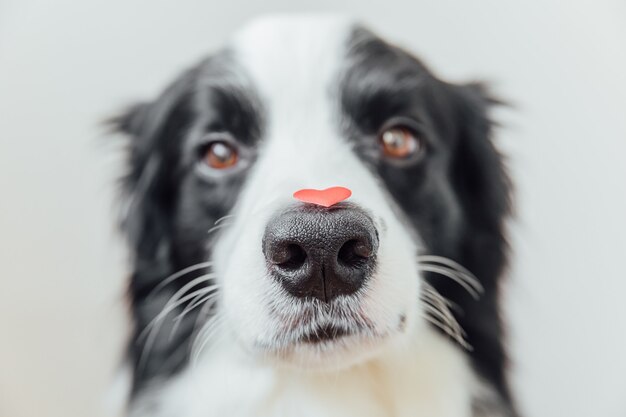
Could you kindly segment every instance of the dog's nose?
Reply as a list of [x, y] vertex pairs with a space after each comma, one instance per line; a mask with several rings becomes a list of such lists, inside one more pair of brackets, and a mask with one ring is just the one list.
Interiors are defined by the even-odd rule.
[[328, 208], [324, 208], [308, 205], [296, 206], [272, 218], [266, 228], [262, 244], [270, 275], [277, 280], [289, 293], [302, 298], [315, 298], [327, 302], [341, 295], [349, 295], [360, 289], [374, 270], [378, 245], [378, 234], [373, 222], [365, 212], [354, 205], [341, 204]]

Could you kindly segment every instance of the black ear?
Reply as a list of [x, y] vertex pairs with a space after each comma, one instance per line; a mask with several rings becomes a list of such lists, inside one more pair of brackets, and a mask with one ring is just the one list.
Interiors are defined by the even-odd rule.
[[139, 365], [147, 342], [139, 336], [165, 304], [175, 289], [168, 289], [155, 297], [152, 291], [166, 277], [172, 274], [175, 268], [172, 249], [173, 229], [177, 200], [178, 161], [182, 143], [192, 119], [192, 103], [196, 77], [193, 70], [184, 74], [153, 101], [133, 106], [109, 121], [109, 125], [116, 131], [126, 136], [126, 171], [121, 180], [121, 199], [120, 228], [127, 239], [132, 258], [132, 273], [129, 285], [129, 296], [131, 300], [134, 329], [129, 348], [129, 358], [134, 364], [133, 387], [135, 391], [160, 372], [173, 372], [181, 366], [186, 354], [186, 345], [180, 346], [168, 337], [168, 332], [159, 332], [150, 351], [150, 359]]
[[190, 100], [194, 78], [192, 72], [187, 72], [169, 87], [154, 101], [135, 105], [110, 120], [109, 124], [114, 130], [127, 136], [128, 143], [126, 147], [126, 172], [122, 179], [122, 200], [120, 218], [120, 227], [127, 239], [134, 259], [134, 274], [130, 289], [136, 297], [149, 290], [159, 280], [170, 272], [170, 228], [171, 214], [176, 197], [174, 184], [180, 143], [191, 118]]
[[507, 262], [508, 246], [506, 237], [505, 222], [511, 212], [511, 184], [505, 166], [505, 160], [495, 145], [492, 135], [494, 124], [489, 117], [490, 107], [501, 102], [490, 97], [485, 87], [479, 84], [451, 86], [452, 96], [451, 106], [455, 111], [456, 147], [451, 167], [451, 178], [464, 215], [463, 227], [460, 233], [456, 257], [466, 267], [475, 274], [485, 289], [483, 296], [478, 301], [468, 300], [458, 301], [463, 305], [464, 315], [459, 317], [459, 321], [468, 334], [468, 343], [473, 346], [472, 354], [481, 373], [494, 383], [504, 398], [511, 400], [505, 374], [506, 358], [503, 346], [504, 333], [500, 319], [498, 289]]
[[109, 125], [113, 131], [124, 134], [128, 136], [135, 137], [140, 135], [146, 118], [148, 114], [150, 107], [149, 103], [137, 103], [124, 110], [122, 113], [111, 118], [107, 121], [107, 125]]
[[488, 116], [493, 105], [504, 104], [499, 100], [492, 98], [483, 84], [471, 84], [454, 87], [454, 105], [457, 117], [457, 132], [458, 136], [456, 157], [453, 163], [453, 179], [455, 187], [467, 214], [471, 217], [471, 224], [477, 225], [486, 232], [497, 233], [502, 231], [502, 222], [510, 212], [511, 184], [505, 168], [504, 158], [496, 148], [492, 136], [494, 124]]
[[454, 105], [457, 117], [457, 139], [455, 156], [452, 167], [452, 178], [456, 191], [465, 213], [465, 244], [463, 248], [464, 254], [475, 269], [475, 273], [481, 272], [480, 279], [495, 282], [499, 277], [506, 262], [507, 243], [505, 238], [504, 223], [511, 210], [511, 184], [505, 166], [504, 156], [496, 149], [492, 135], [494, 125], [489, 116], [492, 105], [502, 103], [490, 97], [484, 85], [480, 83], [454, 87]]

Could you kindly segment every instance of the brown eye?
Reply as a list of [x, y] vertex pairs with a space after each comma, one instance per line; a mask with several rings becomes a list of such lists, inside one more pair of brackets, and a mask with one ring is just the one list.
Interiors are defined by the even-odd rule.
[[420, 140], [414, 135], [412, 131], [407, 128], [400, 126], [385, 129], [380, 136], [380, 139], [383, 149], [385, 155], [392, 158], [405, 159], [416, 153], [419, 149], [421, 144]]
[[225, 169], [233, 166], [237, 163], [238, 157], [237, 151], [234, 146], [222, 141], [216, 141], [209, 144], [204, 156], [204, 160], [207, 165], [214, 169]]

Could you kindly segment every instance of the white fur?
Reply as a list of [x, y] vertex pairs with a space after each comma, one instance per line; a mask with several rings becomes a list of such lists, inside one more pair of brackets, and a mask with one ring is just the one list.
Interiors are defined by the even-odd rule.
[[[169, 417], [248, 416], [271, 417], [285, 416], [314, 417], [379, 417], [384, 416], [469, 417], [471, 397], [468, 387], [472, 382], [472, 376], [462, 354], [446, 340], [430, 329], [406, 342], [391, 345], [377, 358], [342, 371], [330, 372], [312, 372], [279, 368], [256, 361], [241, 349], [226, 340], [214, 347], [202, 363], [190, 368], [163, 388], [147, 393], [138, 403], [133, 416]], [[151, 408], [155, 404], [161, 408]]]
[[[266, 275], [266, 266], [260, 246], [265, 227], [271, 216], [293, 202], [292, 193], [300, 188], [324, 188], [335, 185], [345, 186], [353, 191], [352, 201], [372, 213], [380, 231], [380, 247], [378, 255], [378, 269], [381, 273], [373, 279], [361, 302], [370, 319], [376, 323], [378, 332], [384, 333], [396, 326], [400, 314], [407, 313], [415, 306], [419, 293], [419, 283], [415, 259], [416, 245], [405, 232], [388, 205], [388, 199], [374, 178], [353, 153], [338, 131], [334, 117], [337, 111], [331, 99], [332, 82], [337, 78], [348, 27], [342, 20], [314, 21], [289, 20], [277, 21], [272, 20], [254, 24], [237, 38], [235, 45], [236, 57], [249, 72], [269, 114], [264, 146], [234, 211], [234, 226], [220, 237], [214, 253], [215, 271], [222, 282], [225, 311], [229, 324], [243, 344], [249, 346], [257, 342], [265, 343], [268, 337], [282, 330], [281, 323], [266, 310], [264, 303], [270, 295], [281, 293], [277, 283]], [[360, 359], [360, 350], [353, 347], [338, 359], [325, 354], [325, 359], [343, 363]], [[309, 365], [316, 357], [303, 352]], [[406, 314], [410, 322], [415, 323], [415, 315]]]
[[[233, 213], [232, 225], [221, 233], [213, 254], [214, 268], [221, 286], [220, 311], [211, 344], [199, 353], [199, 358], [177, 377], [148, 392], [134, 404], [133, 416], [168, 416], [193, 417], [228, 416], [388, 416], [464, 417], [470, 415], [472, 374], [459, 348], [432, 331], [425, 323], [419, 303], [420, 281], [416, 261], [418, 237], [411, 236], [397, 216], [386, 192], [356, 156], [337, 128], [338, 103], [335, 84], [343, 61], [351, 23], [341, 18], [271, 18], [253, 23], [236, 37], [233, 46], [235, 58], [248, 73], [267, 112], [267, 128], [259, 158], [252, 170]], [[323, 188], [335, 185], [345, 186], [353, 191], [352, 201], [371, 213], [380, 235], [377, 272], [359, 294], [338, 301], [366, 316], [374, 324], [369, 338], [351, 336], [340, 342], [317, 346], [296, 346], [283, 355], [263, 348], [279, 341], [286, 328], [284, 316], [299, 311], [298, 303], [290, 297], [267, 275], [261, 245], [264, 228], [271, 216], [292, 202], [291, 193], [302, 188]], [[267, 310], [268, 300], [273, 300], [280, 314]], [[398, 326], [400, 315], [406, 316], [406, 325]], [[157, 413], [149, 407], [158, 403]]]

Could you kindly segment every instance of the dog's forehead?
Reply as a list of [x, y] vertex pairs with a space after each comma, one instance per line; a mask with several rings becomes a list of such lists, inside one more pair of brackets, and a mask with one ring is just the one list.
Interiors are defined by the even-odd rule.
[[244, 27], [235, 35], [231, 48], [237, 61], [249, 74], [262, 96], [270, 100], [277, 94], [309, 93], [318, 87], [318, 93], [326, 92], [329, 85], [336, 77], [346, 56], [349, 40], [356, 23], [348, 17], [329, 15], [314, 15], [312, 16], [273, 16], [256, 19]]

